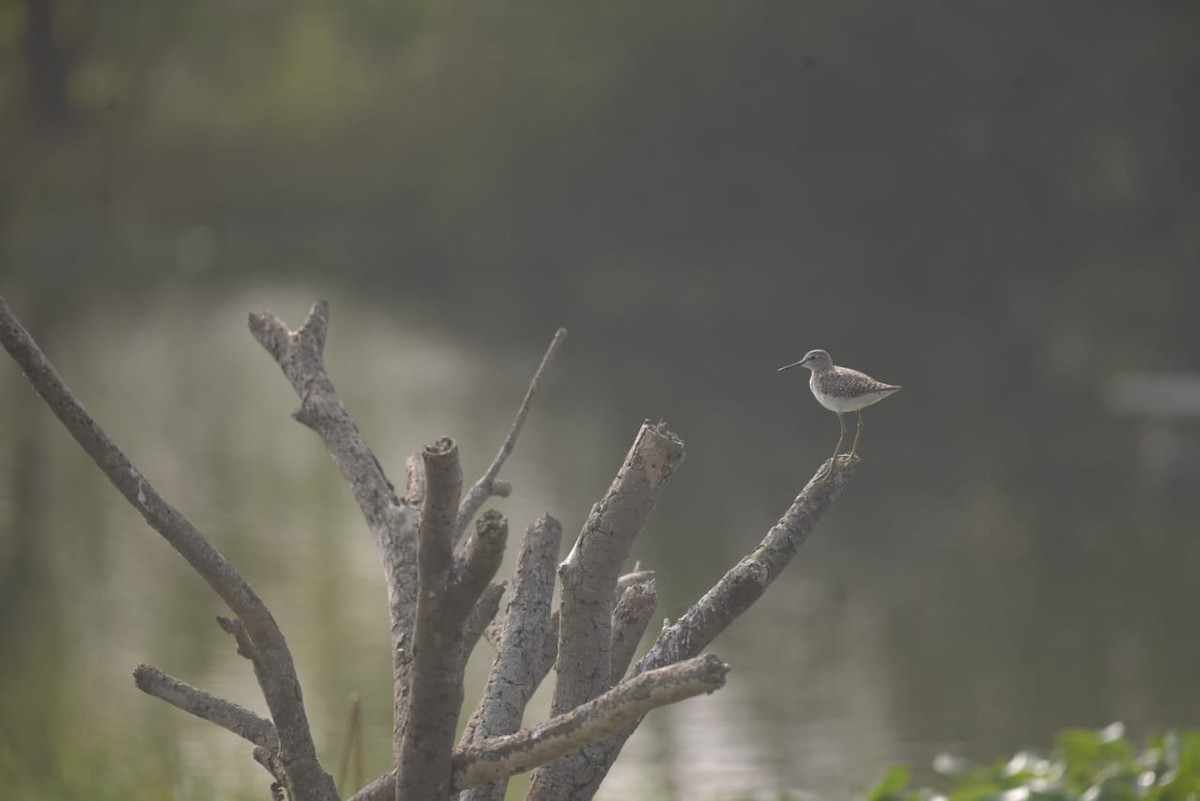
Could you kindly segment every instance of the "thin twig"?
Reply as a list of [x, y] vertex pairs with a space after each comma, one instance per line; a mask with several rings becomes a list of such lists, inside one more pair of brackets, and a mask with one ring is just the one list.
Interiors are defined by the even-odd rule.
[[568, 331], [564, 328], [558, 328], [531, 380], [523, 400], [508, 434], [495, 458], [483, 475], [471, 488], [463, 499], [459, 509], [456, 535], [455, 540], [461, 538], [471, 520], [490, 496], [497, 494], [507, 494], [508, 486], [498, 487], [497, 476], [504, 463], [511, 453], [530, 410], [533, 399], [545, 375], [566, 338]]

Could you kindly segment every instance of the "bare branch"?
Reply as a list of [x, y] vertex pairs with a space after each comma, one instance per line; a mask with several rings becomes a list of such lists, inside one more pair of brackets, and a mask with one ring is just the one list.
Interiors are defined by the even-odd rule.
[[484, 639], [497, 651], [501, 644], [504, 626], [504, 618], [493, 618], [487, 625], [484, 630], [483, 635]]
[[[482, 698], [462, 737], [462, 745], [500, 735], [507, 735], [519, 729], [526, 705], [550, 667], [543, 659], [544, 644], [552, 634], [551, 610], [555, 571], [562, 529], [560, 522], [548, 515], [543, 515], [527, 529], [520, 546], [512, 595], [505, 618], [503, 633]], [[502, 801], [507, 781], [498, 781], [464, 792], [459, 801]]]
[[501, 514], [490, 510], [477, 521], [476, 531], [460, 559], [453, 558], [452, 545], [462, 479], [454, 441], [444, 438], [425, 450], [426, 499], [422, 509], [418, 551], [418, 595], [411, 680], [411, 703], [397, 763], [396, 801], [417, 801], [446, 798], [450, 792], [451, 758], [456, 724], [463, 697], [463, 636], [466, 617], [500, 564], [508, 525]]
[[[683, 442], [662, 423], [645, 422], [605, 496], [593, 508], [573, 548], [558, 570], [562, 585], [560, 605], [556, 684], [552, 701], [552, 714], [564, 714], [609, 688], [614, 673], [612, 663], [612, 615], [618, 575], [634, 541], [657, 502], [658, 496], [684, 455]], [[572, 754], [552, 764], [541, 766], [533, 775], [529, 798], [552, 799], [574, 794], [567, 787], [579, 769], [577, 763], [584, 755]]]
[[499, 608], [499, 602], [506, 589], [505, 582], [488, 584], [473, 607], [464, 624], [462, 661], [465, 665], [475, 647], [487, 628], [495, 618]]
[[284, 322], [270, 312], [252, 313], [249, 317], [249, 327], [256, 340], [271, 354], [301, 399], [301, 406], [292, 416], [320, 435], [351, 489], [380, 547], [388, 543], [390, 518], [401, 503], [375, 456], [368, 446], [347, 412], [326, 370], [322, 356], [329, 316], [328, 302], [319, 299], [313, 305], [303, 325], [294, 332], [289, 332]]
[[132, 506], [139, 511], [150, 526], [164, 538], [215, 591], [244, 624], [260, 656], [255, 661], [255, 672], [281, 741], [281, 762], [288, 775], [293, 800], [337, 798], [332, 779], [319, 764], [309, 728], [295, 667], [285, 639], [263, 601], [238, 572], [179, 511], [168, 503], [91, 417], [71, 393], [48, 360], [2, 299], [0, 299], [0, 340], [35, 389], [73, 437]]
[[790, 562], [801, 545], [807, 540], [821, 517], [836, 499], [853, 474], [860, 458], [844, 457], [842, 467], [829, 478], [812, 478], [776, 525], [771, 528], [758, 547], [735, 565], [673, 625], [664, 630], [651, 649], [634, 668], [637, 673], [689, 658], [699, 653], [722, 631], [757, 600]]
[[498, 570], [504, 554], [508, 530], [507, 519], [499, 512], [489, 508], [476, 523], [476, 531], [463, 547], [461, 555], [456, 558], [449, 578], [450, 588], [448, 599], [453, 617], [465, 621], [471, 610]]
[[411, 640], [414, 624], [417, 591], [416, 540], [418, 517], [415, 505], [424, 497], [424, 476], [410, 468], [408, 490], [411, 502], [398, 498], [393, 486], [342, 403], [322, 361], [329, 316], [328, 302], [317, 300], [300, 328], [291, 333], [283, 321], [268, 311], [249, 315], [249, 327], [255, 339], [271, 354], [302, 401], [293, 417], [320, 435], [363, 514], [382, 558], [387, 590], [392, 642], [394, 693], [393, 753], [398, 757], [407, 712], [412, 658]]
[[613, 628], [611, 652], [611, 671], [610, 682], [615, 685], [624, 675], [653, 616], [657, 601], [654, 575], [653, 571], [641, 571], [640, 575], [650, 574], [637, 583], [631, 583], [624, 591], [613, 612]]
[[533, 674], [533, 683], [540, 686], [541, 682], [554, 666], [557, 660], [558, 636], [558, 611], [556, 610], [551, 614], [550, 628], [543, 640], [542, 647]]
[[[843, 456], [841, 467], [830, 476], [821, 477], [825, 466], [809, 481], [777, 524], [771, 528], [758, 547], [735, 565], [673, 625], [666, 626], [650, 650], [630, 671], [633, 676], [694, 657], [735, 619], [761, 597], [769, 585], [791, 561], [798, 549], [810, 536], [820, 518], [836, 499], [853, 474], [860, 460], [856, 457]], [[572, 798], [590, 799], [636, 726], [630, 725], [605, 742], [590, 747], [583, 753], [571, 754], [556, 764], [564, 765], [556, 788], [570, 787]], [[531, 800], [555, 798], [551, 787], [549, 793], [539, 796], [531, 795]]]
[[[538, 659], [537, 678], [535, 683], [540, 685], [541, 680], [547, 675], [556, 662], [558, 642], [558, 610], [554, 610], [551, 615], [550, 627], [543, 641]], [[499, 620], [494, 620], [485, 630], [484, 635], [489, 643], [498, 650], [502, 640], [504, 624]]]
[[509, 776], [548, 762], [613, 734], [630, 722], [638, 720], [651, 709], [715, 690], [723, 685], [728, 667], [712, 654], [647, 672], [618, 684], [615, 688], [565, 714], [557, 716], [533, 728], [510, 735], [484, 740], [457, 750], [454, 757], [454, 787], [467, 788]]
[[444, 582], [453, 561], [453, 548], [452, 541], [462, 483], [462, 474], [456, 445], [451, 438], [445, 437], [425, 448], [423, 455], [426, 489], [426, 497], [421, 509], [419, 533], [418, 558], [419, 581], [424, 585], [427, 579], [435, 577]]
[[[418, 586], [408, 717], [404, 729], [398, 735], [396, 801], [444, 798], [448, 792], [450, 751], [453, 743], [453, 726], [463, 699], [461, 631], [465, 616], [454, 625], [449, 610], [450, 573], [454, 563], [452, 540], [456, 523], [462, 477], [457, 448], [452, 439], [443, 438], [424, 449], [425, 499], [421, 509], [417, 558]], [[438, 762], [447, 762], [446, 769], [439, 769]], [[459, 637], [450, 636], [448, 632], [457, 632]]]
[[560, 604], [557, 678], [552, 705], [553, 714], [565, 713], [608, 689], [611, 672], [611, 618], [616, 580], [633, 542], [654, 507], [664, 484], [684, 457], [684, 443], [662, 423], [644, 423], [608, 491], [592, 511], [568, 557], [560, 567], [562, 594]]
[[137, 688], [190, 714], [211, 722], [268, 751], [279, 749], [279, 740], [274, 724], [242, 706], [200, 689], [173, 677], [150, 665], [140, 664], [133, 673]]
[[461, 538], [472, 518], [492, 495], [508, 496], [512, 488], [506, 483], [497, 481], [497, 475], [513, 449], [531, 407], [532, 401], [545, 375], [566, 338], [567, 330], [560, 327], [556, 332], [529, 384], [527, 391], [510, 430], [495, 458], [484, 474], [471, 488], [463, 499], [459, 510], [456, 539]]

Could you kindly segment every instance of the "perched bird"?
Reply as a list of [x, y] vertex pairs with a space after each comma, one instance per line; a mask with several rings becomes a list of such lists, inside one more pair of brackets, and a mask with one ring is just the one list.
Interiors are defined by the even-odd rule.
[[811, 371], [810, 388], [817, 401], [824, 407], [838, 413], [840, 434], [827, 470], [832, 471], [846, 434], [843, 413], [855, 410], [858, 416], [857, 430], [850, 455], [855, 456], [863, 428], [861, 410], [878, 402], [901, 389], [898, 385], [882, 383], [859, 371], [834, 365], [830, 356], [824, 349], [810, 350], [800, 361], [779, 368], [780, 372], [798, 366], [806, 367]]

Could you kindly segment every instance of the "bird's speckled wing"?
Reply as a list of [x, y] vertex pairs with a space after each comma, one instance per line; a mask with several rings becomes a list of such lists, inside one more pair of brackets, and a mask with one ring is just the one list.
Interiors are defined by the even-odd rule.
[[835, 367], [831, 373], [822, 382], [824, 391], [828, 393], [846, 396], [852, 396], [900, 389], [900, 385], [892, 385], [881, 382], [861, 372], [849, 368]]

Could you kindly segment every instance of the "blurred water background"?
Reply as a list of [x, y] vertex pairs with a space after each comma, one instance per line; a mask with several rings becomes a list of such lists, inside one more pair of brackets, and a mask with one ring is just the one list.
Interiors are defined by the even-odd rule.
[[[369, 776], [389, 763], [390, 683], [383, 582], [368, 534], [320, 441], [288, 417], [297, 400], [245, 328], [245, 312], [268, 306], [296, 326], [315, 296], [333, 301], [327, 360], [344, 399], [394, 481], [410, 452], [445, 433], [457, 437], [470, 480], [490, 462], [556, 325], [572, 332], [505, 473], [517, 490], [497, 503], [518, 533], [543, 510], [562, 518], [568, 542], [610, 480], [643, 418], [665, 418], [689, 449], [635, 553], [659, 573], [660, 615], [673, 618], [767, 531], [834, 444], [837, 420], [810, 398], [803, 374], [773, 372], [814, 346], [905, 390], [867, 413], [861, 470], [787, 573], [712, 649], [734, 667], [725, 690], [649, 716], [604, 787], [607, 798], [770, 798], [788, 790], [852, 799], [896, 760], [924, 768], [944, 750], [976, 759], [1050, 742], [1058, 727], [1124, 721], [1133, 734], [1200, 721], [1197, 569], [1200, 564], [1200, 399], [1186, 381], [1200, 362], [1200, 103], [1200, 15], [1192, 4], [682, 3], [192, 2], [0, 1], [0, 286], [82, 401], [158, 487], [232, 558], [271, 605], [294, 649], [324, 759], [335, 760], [349, 693], [363, 695]], [[142, 661], [261, 710], [250, 671], [214, 624], [219, 602], [106, 483], [3, 359], [0, 373], [0, 777], [16, 798], [263, 797], [264, 776], [237, 739], [136, 692], [129, 674]], [[491, 655], [483, 647], [471, 666], [476, 693]]]

